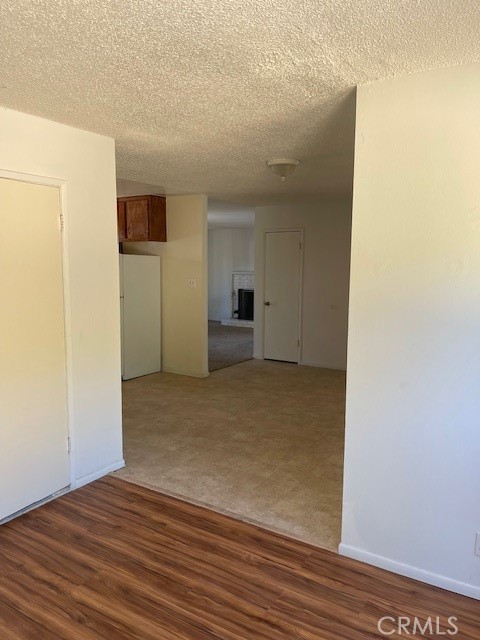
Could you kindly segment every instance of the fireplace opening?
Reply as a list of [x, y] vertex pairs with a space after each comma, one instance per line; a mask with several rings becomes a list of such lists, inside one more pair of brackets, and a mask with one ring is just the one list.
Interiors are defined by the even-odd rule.
[[246, 289], [240, 288], [238, 291], [238, 318], [242, 320], [248, 320], [252, 321], [254, 317], [254, 289]]

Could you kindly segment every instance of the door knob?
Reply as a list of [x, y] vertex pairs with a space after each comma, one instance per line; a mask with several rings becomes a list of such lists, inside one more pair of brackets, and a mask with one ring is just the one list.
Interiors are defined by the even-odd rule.
[[268, 301], [267, 301], [263, 304], [266, 306], [270, 306], [271, 303]]

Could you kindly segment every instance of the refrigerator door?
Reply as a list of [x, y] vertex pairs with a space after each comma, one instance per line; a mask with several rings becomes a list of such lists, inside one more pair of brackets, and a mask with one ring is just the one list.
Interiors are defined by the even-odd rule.
[[121, 258], [122, 268], [123, 299], [121, 303], [123, 310], [122, 328], [123, 378], [125, 380], [160, 371], [161, 367], [161, 280], [160, 257], [122, 254]]

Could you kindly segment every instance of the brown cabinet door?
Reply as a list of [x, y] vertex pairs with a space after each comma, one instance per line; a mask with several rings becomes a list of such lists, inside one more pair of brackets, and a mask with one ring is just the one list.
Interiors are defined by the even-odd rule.
[[119, 242], [138, 241], [147, 241], [166, 242], [166, 200], [164, 196], [148, 195], [143, 196], [133, 196], [118, 198], [117, 203], [118, 231], [118, 238]]
[[149, 239], [149, 203], [148, 198], [140, 200], [125, 201], [126, 232], [127, 230], [126, 238], [130, 241], [141, 241]]
[[166, 242], [166, 200], [164, 197], [156, 196], [150, 196], [149, 223], [149, 241]]
[[126, 227], [125, 204], [125, 202], [117, 202], [117, 212], [118, 234], [118, 241], [121, 242], [125, 240], [127, 236]]

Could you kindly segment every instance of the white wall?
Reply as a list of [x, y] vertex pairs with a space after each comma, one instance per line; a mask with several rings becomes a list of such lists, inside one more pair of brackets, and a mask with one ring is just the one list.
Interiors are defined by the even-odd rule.
[[0, 108], [0, 170], [65, 180], [66, 205], [64, 209], [68, 250], [65, 276], [69, 293], [67, 304], [67, 344], [70, 362], [70, 420], [73, 438], [72, 465], [72, 484], [81, 484], [123, 464], [122, 455], [120, 366], [119, 277], [116, 220], [114, 140], [21, 113]]
[[341, 552], [456, 591], [480, 597], [480, 558], [474, 555], [475, 532], [480, 528], [480, 65], [430, 72], [358, 88], [349, 332], [344, 508]]
[[351, 204], [347, 202], [329, 202], [319, 201], [257, 208], [255, 220], [255, 270], [256, 276], [254, 357], [263, 358], [263, 336], [264, 234], [265, 230], [284, 228], [304, 228], [304, 259], [301, 364], [345, 370], [346, 358], [351, 217]]
[[[198, 377], [208, 376], [208, 328], [207, 324], [208, 304], [208, 284], [207, 261], [208, 244], [207, 227], [207, 198], [203, 195], [192, 195], [188, 196], [167, 196], [167, 243], [149, 242], [123, 243], [124, 253], [155, 255], [161, 256], [162, 268], [162, 367], [164, 371]], [[135, 186], [136, 194], [132, 194], [128, 184], [123, 181], [118, 183], [118, 196], [155, 192], [155, 188], [140, 190], [138, 185]], [[196, 279], [196, 288], [189, 288], [189, 279]]]
[[116, 181], [117, 193], [117, 197], [124, 197], [140, 195], [165, 195], [165, 188], [161, 186], [142, 183], [118, 178]]
[[209, 229], [208, 234], [208, 317], [212, 320], [221, 320], [231, 317], [232, 307], [232, 271], [254, 271], [254, 227], [241, 229], [228, 228], [222, 229]]

